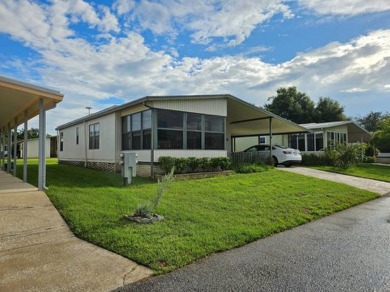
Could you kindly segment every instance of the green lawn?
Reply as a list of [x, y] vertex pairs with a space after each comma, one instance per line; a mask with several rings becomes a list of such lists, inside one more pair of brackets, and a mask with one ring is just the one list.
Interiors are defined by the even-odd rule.
[[341, 168], [332, 166], [317, 166], [313, 168], [317, 168], [316, 169], [345, 174], [349, 175], [377, 180], [381, 181], [390, 182], [390, 166], [377, 165], [373, 164], [359, 164], [359, 165], [351, 167], [345, 170]]
[[[126, 221], [122, 215], [131, 213], [137, 204], [153, 196], [156, 190], [156, 183], [148, 179], [135, 178], [135, 184], [123, 188], [119, 175], [68, 166], [58, 165], [51, 159], [47, 167], [47, 194], [77, 236], [150, 267], [157, 273], [167, 272], [187, 264], [195, 260], [219, 251], [227, 250], [290, 228], [377, 197], [376, 194], [344, 185], [271, 169], [262, 173], [246, 174], [236, 174], [214, 178], [185, 181], [175, 181], [163, 198], [156, 212], [166, 217], [164, 221], [149, 225], [140, 225]], [[29, 165], [31, 182], [36, 182], [37, 166]]]

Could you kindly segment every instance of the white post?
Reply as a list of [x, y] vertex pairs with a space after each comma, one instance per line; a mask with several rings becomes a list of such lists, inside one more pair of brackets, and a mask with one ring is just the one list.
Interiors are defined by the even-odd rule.
[[1, 140], [0, 149], [2, 154], [1, 161], [1, 167], [0, 169], [3, 169], [4, 171], [4, 153], [5, 139], [4, 126], [1, 130], [1, 138], [0, 136]]
[[25, 111], [24, 122], [24, 141], [23, 146], [24, 144], [23, 151], [23, 181], [26, 182], [27, 182], [27, 158], [28, 150], [27, 152], [28, 136], [28, 113], [29, 112]]
[[11, 127], [9, 123], [8, 125], [8, 139], [7, 156], [7, 172], [9, 173], [11, 169], [11, 152], [12, 146], [11, 141], [12, 143]]
[[46, 188], [46, 181], [45, 174], [46, 176], [45, 170], [46, 166], [45, 159], [45, 140], [46, 132], [45, 125], [46, 121], [45, 116], [45, 111], [43, 103], [43, 98], [40, 98], [39, 103], [39, 151], [38, 158], [39, 162], [38, 171], [38, 190], [42, 190]]

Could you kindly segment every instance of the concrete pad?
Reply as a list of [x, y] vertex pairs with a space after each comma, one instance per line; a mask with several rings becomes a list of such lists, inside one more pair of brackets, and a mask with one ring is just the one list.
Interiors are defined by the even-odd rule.
[[274, 169], [286, 171], [308, 176], [315, 177], [321, 179], [342, 183], [358, 188], [377, 193], [381, 195], [389, 194], [390, 190], [390, 183], [369, 179], [351, 176], [335, 173], [318, 170], [310, 168], [300, 167], [294, 167], [288, 168], [278, 167]]
[[115, 254], [73, 237], [55, 242], [38, 245], [29, 246], [1, 253], [0, 284], [0, 290], [4, 289], [10, 291], [87, 291], [108, 291], [138, 280], [150, 275], [149, 270]]
[[27, 184], [0, 171], [0, 291], [109, 291], [153, 275], [151, 270], [123, 257], [76, 238], [58, 212], [51, 203], [46, 194]]

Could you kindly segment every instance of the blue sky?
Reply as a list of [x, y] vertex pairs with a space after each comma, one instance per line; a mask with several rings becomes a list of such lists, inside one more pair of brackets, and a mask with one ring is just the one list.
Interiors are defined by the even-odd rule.
[[348, 116], [364, 115], [372, 111], [390, 111], [390, 0], [276, 0], [272, 1], [260, 0], [223, 1], [209, 0], [149, 0], [139, 1], [125, 0], [103, 1], [63, 0], [31, 1], [27, 0], [0, 0], [0, 74], [5, 76], [56, 89], [65, 94], [64, 101], [48, 113], [48, 132], [53, 133], [56, 126], [87, 114], [86, 106], [92, 107], [92, 112], [148, 95], [229, 93], [256, 105], [263, 106], [279, 87], [293, 85], [310, 96], [315, 102], [320, 97], [328, 96], [339, 101]]

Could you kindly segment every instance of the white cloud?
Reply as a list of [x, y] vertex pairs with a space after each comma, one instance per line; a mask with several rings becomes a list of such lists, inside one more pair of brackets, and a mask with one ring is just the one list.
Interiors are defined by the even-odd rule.
[[351, 16], [368, 13], [381, 12], [390, 10], [390, 1], [386, 0], [369, 0], [371, 1], [363, 0], [325, 0], [299, 0], [300, 5], [319, 14], [328, 15], [338, 15]]
[[251, 33], [255, 28], [269, 20], [277, 14], [282, 14], [284, 18], [290, 18], [294, 16], [287, 5], [283, 4], [283, 0], [270, 1], [262, 0], [225, 1], [211, 0], [194, 1], [180, 0], [150, 1], [146, 0], [140, 3], [132, 12], [133, 19], [137, 19], [142, 29], [149, 29], [157, 34], [169, 33], [174, 35], [183, 29], [191, 31], [191, 37], [194, 43], [209, 44], [213, 39], [220, 38], [229, 46], [234, 46], [243, 42]]
[[127, 13], [135, 6], [135, 2], [131, 0], [115, 0], [113, 4], [113, 9], [117, 11], [118, 15], [122, 15]]
[[[254, 47], [241, 55], [216, 57], [207, 59], [188, 57], [180, 58], [175, 50], [169, 47], [160, 51], [153, 50], [146, 44], [142, 35], [134, 31], [116, 35], [111, 33], [118, 24], [115, 15], [105, 6], [94, 7], [81, 1], [76, 1], [79, 6], [72, 8], [67, 1], [55, 0], [52, 5], [39, 5], [26, 0], [3, 0], [0, 4], [0, 30], [34, 49], [41, 57], [37, 60], [12, 60], [0, 65], [0, 70], [7, 72], [7, 66], [22, 67], [32, 76], [41, 76], [40, 84], [61, 90], [65, 95], [64, 101], [48, 114], [50, 129], [68, 121], [86, 114], [85, 106], [92, 106], [94, 112], [107, 106], [98, 102], [112, 96], [130, 100], [147, 95], [231, 93], [257, 105], [264, 105], [268, 96], [274, 95], [277, 87], [295, 85], [314, 99], [320, 96], [328, 96], [339, 99], [342, 104], [348, 100], [352, 104], [356, 94], [368, 97], [358, 102], [369, 102], [370, 94], [383, 99], [389, 88], [390, 64], [390, 30], [377, 30], [343, 43], [334, 42], [318, 49], [301, 53], [289, 61], [279, 64], [266, 63], [250, 54], [269, 49], [264, 47]], [[173, 33], [173, 22], [188, 20], [188, 26], [193, 25], [194, 37], [197, 32], [200, 41], [206, 42], [216, 37], [226, 38], [226, 43], [243, 41], [254, 27], [276, 13], [283, 13], [284, 17], [290, 17], [288, 9], [282, 5], [263, 2], [221, 2], [217, 8], [216, 2], [198, 2], [190, 4], [181, 0], [167, 0], [169, 10], [164, 9], [157, 2], [143, 1], [154, 8], [145, 11], [156, 11], [151, 15], [158, 19], [158, 15], [165, 15], [159, 23], [140, 13], [141, 5], [131, 8], [130, 12], [137, 10], [137, 17], [146, 17], [145, 28], [163, 24], [160, 31]], [[71, 21], [83, 21], [102, 32], [107, 33], [109, 37], [92, 44], [71, 29]], [[199, 10], [204, 12], [201, 18], [207, 23], [216, 15], [216, 23], [208, 30], [196, 25], [200, 14]], [[125, 13], [126, 8], [112, 8]], [[237, 19], [228, 24], [234, 13]]]

